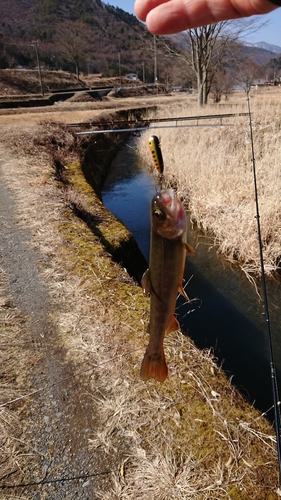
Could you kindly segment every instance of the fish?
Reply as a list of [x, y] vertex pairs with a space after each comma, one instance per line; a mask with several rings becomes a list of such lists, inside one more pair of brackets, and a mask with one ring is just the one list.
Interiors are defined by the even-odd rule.
[[189, 299], [183, 288], [183, 281], [186, 253], [193, 255], [195, 252], [192, 246], [186, 243], [186, 232], [187, 222], [184, 208], [173, 189], [169, 188], [158, 191], [152, 199], [150, 213], [151, 226], [150, 243], [149, 269], [144, 272], [141, 282], [144, 294], [150, 296], [150, 319], [148, 329], [150, 339], [141, 364], [140, 375], [141, 379], [145, 381], [151, 378], [163, 383], [167, 377], [168, 373], [163, 344], [165, 334], [178, 330], [180, 325], [174, 315], [177, 296], [179, 291], [188, 301]]
[[164, 164], [159, 140], [157, 136], [153, 135], [154, 136], [149, 137], [148, 141], [150, 150], [151, 152], [155, 167], [159, 174], [162, 175], [164, 170]]

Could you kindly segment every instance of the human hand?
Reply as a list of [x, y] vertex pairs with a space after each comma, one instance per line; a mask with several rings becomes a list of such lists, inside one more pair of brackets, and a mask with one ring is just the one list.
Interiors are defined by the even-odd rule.
[[281, 4], [281, 0], [178, 0], [135, 0], [134, 10], [139, 19], [146, 22], [148, 30], [154, 34], [170, 34], [179, 32], [188, 29], [215, 23], [220, 21], [240, 18], [260, 14], [268, 13], [278, 7], [277, 2]]

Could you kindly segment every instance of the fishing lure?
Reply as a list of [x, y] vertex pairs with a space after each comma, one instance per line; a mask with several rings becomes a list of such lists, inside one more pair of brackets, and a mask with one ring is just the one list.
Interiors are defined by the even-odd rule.
[[153, 135], [148, 140], [149, 145], [156, 170], [158, 171], [160, 175], [162, 175], [164, 170], [164, 164], [159, 140], [157, 136]]

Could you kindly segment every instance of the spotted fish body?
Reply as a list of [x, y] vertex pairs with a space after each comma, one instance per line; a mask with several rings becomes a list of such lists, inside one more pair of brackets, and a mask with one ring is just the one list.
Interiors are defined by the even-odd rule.
[[173, 189], [166, 189], [158, 192], [153, 198], [151, 204], [151, 234], [149, 268], [145, 273], [142, 279], [142, 285], [145, 293], [150, 294], [150, 305], [149, 342], [142, 362], [140, 374], [143, 381], [152, 378], [162, 382], [166, 379], [168, 372], [163, 346], [164, 334], [177, 330], [179, 325], [174, 315], [177, 296], [179, 291], [189, 300], [182, 287], [183, 277], [185, 264], [186, 252], [194, 254], [193, 248], [186, 243], [186, 215], [182, 205]]

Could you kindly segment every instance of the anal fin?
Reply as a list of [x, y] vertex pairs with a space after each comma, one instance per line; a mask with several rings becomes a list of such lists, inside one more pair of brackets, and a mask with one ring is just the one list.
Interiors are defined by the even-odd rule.
[[167, 334], [171, 333], [180, 329], [180, 326], [175, 316], [172, 316], [171, 320], [168, 327], [165, 332], [165, 334]]

